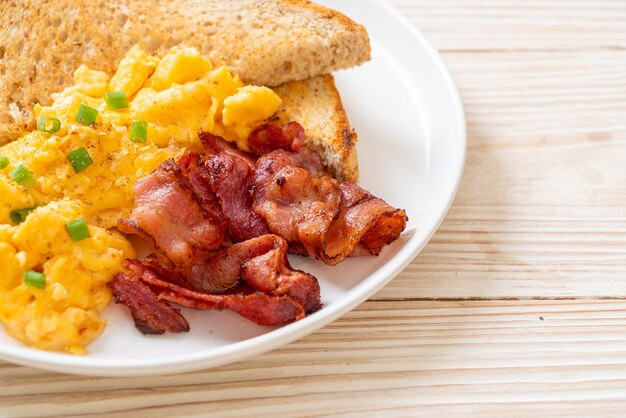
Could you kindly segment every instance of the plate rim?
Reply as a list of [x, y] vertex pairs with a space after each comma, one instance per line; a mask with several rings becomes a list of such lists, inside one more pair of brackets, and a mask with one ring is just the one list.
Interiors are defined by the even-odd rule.
[[455, 162], [455, 175], [453, 190], [437, 220], [422, 240], [415, 234], [406, 242], [394, 257], [398, 260], [394, 265], [385, 264], [349, 291], [346, 297], [299, 321], [257, 336], [223, 346], [196, 353], [149, 359], [113, 359], [101, 358], [95, 361], [87, 356], [71, 356], [63, 353], [49, 352], [25, 346], [11, 346], [0, 344], [0, 358], [10, 362], [42, 369], [79, 375], [119, 377], [161, 375], [185, 372], [219, 366], [262, 354], [292, 342], [312, 333], [336, 320], [361, 304], [395, 278], [421, 251], [437, 230], [450, 209], [458, 190], [463, 174], [467, 152], [467, 133], [466, 120], [462, 102], [457, 86], [451, 73], [437, 49], [431, 44], [423, 33], [394, 7], [383, 0], [368, 0], [388, 12], [396, 21], [407, 29], [428, 55], [442, 76], [454, 107], [458, 126], [461, 151], [459, 160]]

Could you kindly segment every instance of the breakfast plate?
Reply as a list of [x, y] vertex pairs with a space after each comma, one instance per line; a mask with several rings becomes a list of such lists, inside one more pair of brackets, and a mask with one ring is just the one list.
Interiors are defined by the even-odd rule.
[[378, 257], [352, 258], [333, 268], [311, 259], [290, 257], [293, 266], [311, 273], [319, 279], [324, 308], [297, 322], [278, 328], [261, 327], [230, 312], [183, 310], [192, 329], [189, 333], [145, 337], [135, 329], [126, 309], [112, 303], [104, 313], [109, 323], [103, 334], [88, 347], [89, 353], [81, 357], [27, 348], [0, 331], [0, 358], [20, 364], [61, 372], [103, 376], [135, 376], [183, 372], [226, 364], [271, 350], [309, 334], [338, 318], [361, 303], [385, 285], [409, 263], [428, 241], [444, 217], [454, 197], [462, 172], [466, 148], [465, 125], [462, 107], [454, 82], [436, 51], [417, 29], [389, 6], [378, 0], [356, 1], [320, 0], [322, 4], [341, 11], [367, 28], [371, 40], [372, 60], [357, 68], [336, 73], [336, 82], [352, 125], [359, 135], [358, 147], [361, 185], [393, 206], [405, 209], [409, 218], [407, 229], [398, 240], [387, 246]]

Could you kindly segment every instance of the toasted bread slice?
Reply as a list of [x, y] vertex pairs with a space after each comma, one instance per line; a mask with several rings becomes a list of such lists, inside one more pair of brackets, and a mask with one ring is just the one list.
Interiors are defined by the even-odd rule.
[[356, 147], [357, 134], [350, 126], [339, 93], [336, 88], [332, 75], [326, 74], [305, 80], [286, 83], [273, 89], [282, 99], [281, 107], [277, 113], [276, 118], [278, 122], [297, 121], [304, 127], [307, 137], [305, 144], [318, 153], [327, 167], [338, 179], [356, 182], [358, 178], [358, 163]]
[[96, 3], [70, 0], [0, 0], [0, 120], [0, 144], [19, 137], [25, 130], [34, 128], [32, 108], [35, 103], [50, 104], [50, 93], [61, 90], [72, 82], [71, 73], [81, 64], [112, 73], [128, 49], [137, 42], [151, 53], [161, 53], [177, 43], [197, 47], [217, 65], [226, 65], [248, 83], [272, 86], [360, 64], [370, 57], [369, 40], [365, 29], [340, 13], [303, 0], [177, 0], [154, 2], [146, 0], [121, 0]]

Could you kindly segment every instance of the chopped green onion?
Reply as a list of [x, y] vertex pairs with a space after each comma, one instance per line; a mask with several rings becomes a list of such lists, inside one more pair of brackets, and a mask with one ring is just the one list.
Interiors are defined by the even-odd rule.
[[43, 131], [49, 133], [54, 133], [60, 130], [61, 124], [60, 120], [56, 118], [40, 117], [37, 124], [38, 130]]
[[5, 168], [9, 165], [9, 161], [8, 157], [4, 156], [0, 156], [0, 169], [4, 169]]
[[10, 212], [10, 218], [13, 223], [18, 224], [22, 223], [26, 218], [30, 212], [31, 212], [35, 209], [41, 206], [42, 205], [38, 205], [33, 207], [20, 209], [15, 209]]
[[66, 223], [66, 229], [70, 237], [75, 241], [79, 241], [90, 237], [90, 233], [86, 224], [84, 220], [82, 218]]
[[146, 121], [141, 120], [137, 120], [132, 122], [131, 129], [131, 133], [130, 138], [132, 142], [141, 143], [145, 143], [147, 139], [147, 133], [148, 125]]
[[13, 223], [18, 224], [22, 223], [30, 213], [31, 212], [37, 208], [45, 206], [44, 204], [38, 204], [33, 207], [20, 209], [15, 209], [10, 212], [10, 219], [11, 219]]
[[67, 158], [72, 166], [75, 172], [78, 173], [82, 171], [94, 163], [85, 147], [81, 147], [67, 154]]
[[27, 270], [24, 272], [23, 279], [25, 284], [31, 286], [39, 288], [45, 288], [45, 274], [35, 271]]
[[108, 108], [112, 110], [127, 108], [129, 103], [128, 98], [125, 92], [121, 92], [111, 92], [105, 93], [104, 97]]
[[81, 104], [77, 115], [75, 120], [85, 125], [90, 126], [94, 123], [98, 115], [98, 111], [93, 108], [83, 104]]
[[11, 179], [24, 186], [30, 188], [35, 185], [35, 181], [33, 177], [32, 172], [29, 171], [24, 164], [21, 164], [9, 173]]
[[28, 208], [24, 209], [16, 209], [11, 211], [10, 213], [10, 217], [11, 221], [15, 224], [19, 224], [23, 222], [26, 218], [26, 217], [33, 208]]

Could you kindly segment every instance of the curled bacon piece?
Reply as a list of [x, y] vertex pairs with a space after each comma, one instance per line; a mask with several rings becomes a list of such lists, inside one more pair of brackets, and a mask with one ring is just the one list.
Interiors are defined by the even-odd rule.
[[158, 297], [190, 308], [202, 310], [222, 310], [226, 309], [231, 310], [248, 319], [260, 325], [267, 326], [279, 326], [302, 319], [305, 315], [304, 307], [288, 296], [276, 297], [260, 292], [245, 294], [233, 294], [217, 295], [186, 291], [182, 289], [173, 290], [157, 291]]
[[115, 299], [116, 303], [121, 303], [128, 307], [134, 320], [136, 328], [145, 334], [162, 334], [167, 331], [175, 333], [186, 332], [190, 331], [188, 323], [178, 310], [172, 307], [166, 302], [159, 300], [149, 287], [139, 281], [128, 276], [122, 273], [118, 273], [108, 284], [111, 289]]
[[379, 254], [383, 246], [396, 239], [405, 227], [407, 219], [405, 212], [395, 208], [356, 185], [348, 182], [340, 182], [325, 175], [311, 162], [316, 156], [311, 151], [303, 149], [297, 153], [281, 150], [274, 151], [259, 158], [256, 165], [253, 209], [265, 219], [270, 230], [288, 241], [292, 252], [311, 256], [331, 265], [336, 265], [349, 256]]
[[228, 231], [232, 239], [238, 242], [269, 233], [264, 220], [252, 210], [252, 198], [251, 194], [254, 166], [254, 161], [252, 157], [237, 150], [224, 140], [204, 131], [200, 136], [202, 143], [207, 151], [208, 155], [205, 165], [212, 189], [217, 197], [223, 214], [228, 220]]
[[[302, 305], [292, 297], [287, 295], [276, 296], [243, 288], [239, 293], [209, 294], [191, 290], [169, 282], [154, 269], [137, 260], [128, 260], [124, 263], [133, 277], [150, 286], [157, 300], [166, 300], [186, 307], [205, 310], [214, 309], [218, 310], [229, 309], [261, 325], [280, 325], [298, 320], [304, 317], [306, 313]], [[134, 318], [136, 312], [131, 311]]]
[[126, 260], [125, 265], [130, 274], [119, 273], [110, 284], [117, 302], [125, 304], [129, 308], [139, 330], [146, 333], [180, 332], [182, 316], [164, 301], [172, 302], [186, 307], [205, 310], [212, 309], [229, 309], [261, 325], [280, 325], [298, 320], [320, 308], [320, 288], [317, 279], [308, 273], [292, 269], [287, 258], [287, 242], [276, 235], [269, 234], [235, 244], [215, 254], [206, 260], [200, 260], [196, 266], [198, 274], [188, 278], [180, 277], [157, 257], [149, 255], [144, 262], [136, 260]]
[[275, 235], [268, 234], [226, 247], [205, 260], [201, 260], [193, 267], [191, 277], [179, 277], [157, 258], [153, 256], [148, 256], [144, 263], [153, 268], [169, 282], [201, 293], [222, 293], [239, 285], [241, 278], [250, 286], [256, 290], [278, 296], [289, 295], [302, 305], [307, 313], [317, 310], [320, 305], [320, 289], [317, 279], [308, 273], [292, 269], [287, 258], [287, 244], [285, 240]]
[[188, 180], [195, 197], [212, 221], [224, 228], [227, 222], [223, 217], [219, 203], [215, 194], [212, 189], [211, 182], [209, 174], [204, 166], [204, 157], [197, 152], [187, 151], [178, 159], [177, 163]]
[[258, 155], [262, 155], [277, 149], [292, 150], [296, 151], [301, 148], [306, 138], [304, 130], [302, 126], [296, 122], [290, 122], [282, 126], [274, 124], [264, 124], [254, 129], [250, 134], [248, 138], [248, 145], [251, 151]]
[[313, 177], [329, 177], [318, 155], [314, 152], [307, 148], [303, 148], [297, 152], [293, 152], [284, 150], [276, 150], [258, 159], [256, 162], [254, 174], [254, 181], [255, 185], [262, 182], [267, 181], [267, 176], [273, 176], [282, 169], [289, 166], [297, 167], [305, 170]]
[[260, 180], [261, 175], [257, 176], [254, 210], [266, 220], [272, 232], [284, 238], [290, 243], [296, 243], [303, 247], [305, 251], [304, 255], [320, 254], [323, 250], [321, 247], [325, 239], [326, 232], [337, 215], [341, 204], [341, 192], [338, 181], [331, 179], [312, 177], [307, 170], [298, 167], [288, 166], [278, 170], [274, 176], [265, 176], [266, 182]]
[[327, 232], [324, 253], [331, 258], [340, 257], [351, 249], [350, 256], [371, 255], [378, 255], [385, 245], [395, 240], [404, 229], [406, 225], [407, 219], [405, 212], [394, 208], [381, 199], [374, 196], [357, 185], [347, 182], [341, 182], [340, 186], [342, 193], [342, 203], [339, 211], [339, 215], [333, 222]]
[[160, 254], [170, 261], [187, 276], [197, 259], [203, 259], [223, 244], [226, 222], [215, 222], [220, 218], [220, 214], [210, 214], [198, 201], [188, 180], [183, 174], [181, 168], [170, 159], [163, 163], [151, 174], [137, 181], [134, 188], [135, 196], [135, 208], [131, 211], [131, 219], [118, 221], [118, 228], [124, 233], [134, 233], [150, 239]]
[[[310, 313], [320, 308], [320, 289], [318, 281], [314, 276], [299, 270], [292, 270], [287, 257], [288, 250], [287, 241], [275, 235], [267, 234], [229, 247], [231, 256], [236, 251], [248, 255], [247, 259], [241, 263], [241, 276], [247, 284], [260, 291], [279, 296], [286, 295], [291, 297], [300, 303], [304, 308], [306, 313]], [[231, 250], [234, 246], [237, 250]], [[241, 256], [236, 258], [242, 260]]]
[[261, 325], [280, 325], [301, 319], [321, 307], [319, 282], [311, 274], [290, 268], [287, 252], [314, 257], [330, 265], [337, 264], [349, 256], [377, 255], [385, 245], [397, 238], [406, 225], [406, 214], [352, 183], [341, 182], [329, 176], [317, 154], [302, 146], [305, 139], [303, 128], [295, 122], [282, 126], [267, 124], [255, 129], [249, 137], [250, 149], [261, 157], [239, 151], [222, 139], [209, 133], [199, 134], [206, 154], [187, 151], [175, 162], [169, 159], [149, 175], [138, 181], [134, 189], [136, 207], [132, 210], [130, 218], [119, 220], [119, 229], [124, 232], [139, 234], [152, 241], [155, 252], [143, 261], [126, 260], [127, 273], [117, 274], [110, 284], [117, 302], [128, 306], [138, 328], [145, 333], [181, 332], [189, 330], [187, 322], [168, 302], [195, 309], [231, 310]]

